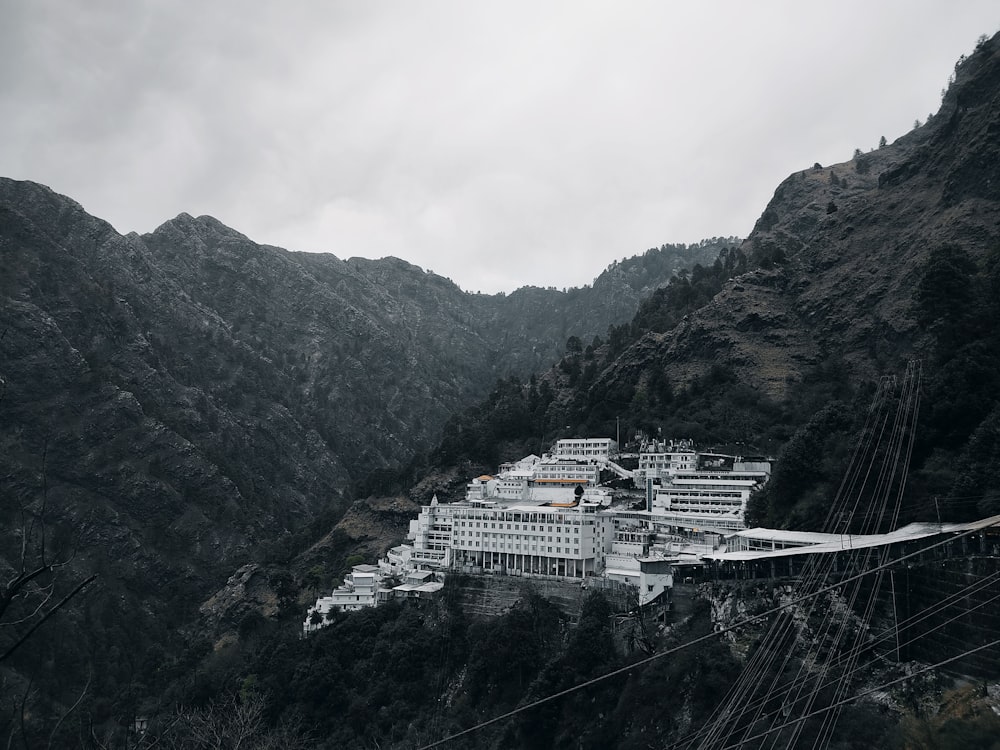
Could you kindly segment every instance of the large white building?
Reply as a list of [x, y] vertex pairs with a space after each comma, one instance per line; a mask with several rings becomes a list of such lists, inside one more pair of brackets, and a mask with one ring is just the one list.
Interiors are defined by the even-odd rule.
[[541, 458], [533, 455], [514, 463], [504, 464], [496, 476], [483, 475], [472, 480], [466, 487], [466, 502], [477, 502], [491, 500], [504, 503], [528, 502], [535, 503], [569, 501], [574, 499], [577, 486], [584, 487], [588, 499], [596, 499], [603, 493], [596, 491], [600, 481], [601, 465], [592, 461], [575, 458], [547, 455]]
[[679, 529], [694, 529], [724, 534], [745, 529], [744, 517], [749, 499], [754, 492], [760, 489], [769, 477], [769, 471], [761, 469], [747, 469], [742, 462], [735, 462], [732, 469], [719, 469], [678, 471], [670, 479], [655, 487], [651, 507], [652, 516], [659, 525], [673, 526]]
[[[618, 445], [609, 438], [558, 440], [551, 453], [541, 457], [534, 455], [501, 466], [497, 475], [482, 475], [469, 481], [464, 502], [441, 504], [435, 496], [409, 524], [409, 543], [391, 549], [377, 566], [357, 566], [329, 597], [321, 597], [307, 615], [303, 630], [308, 633], [323, 624], [310, 622], [316, 612], [323, 618], [331, 609], [360, 609], [396, 596], [425, 596], [434, 594], [442, 585], [434, 574], [444, 571], [554, 577], [582, 580], [598, 575], [636, 587], [640, 605], [657, 600], [672, 584], [673, 567], [681, 553], [674, 545], [689, 545], [702, 532], [722, 536], [745, 528], [743, 519], [749, 497], [767, 481], [771, 464], [728, 455], [696, 452], [691, 441], [647, 441], [638, 455], [638, 469], [632, 473], [616, 463]], [[646, 492], [645, 510], [634, 507], [611, 509], [611, 493], [600, 484], [602, 469], [632, 480]]]
[[635, 473], [635, 485], [645, 490], [647, 508], [656, 527], [679, 532], [702, 531], [719, 534], [728, 534], [745, 528], [744, 517], [749, 497], [762, 487], [770, 476], [770, 462], [762, 459], [748, 460], [738, 456], [696, 451], [690, 440], [666, 441], [653, 440], [645, 442], [639, 454], [639, 466]]
[[[601, 573], [605, 566], [605, 555], [610, 551], [614, 533], [613, 514], [601, 510], [597, 503], [571, 501], [566, 503], [522, 504], [475, 503], [452, 506], [452, 566], [459, 569], [512, 574], [538, 574], [574, 578], [581, 578]], [[435, 512], [429, 505], [423, 510]]]

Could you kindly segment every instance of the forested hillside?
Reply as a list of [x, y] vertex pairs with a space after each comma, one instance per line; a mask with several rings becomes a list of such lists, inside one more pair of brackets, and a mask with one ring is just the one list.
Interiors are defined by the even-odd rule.
[[[36, 184], [0, 179], [0, 521], [7, 532], [0, 540], [0, 575], [18, 583], [0, 617], [24, 619], [19, 627], [0, 631], [0, 650], [5, 651], [66, 595], [73, 598], [26, 647], [3, 659], [10, 684], [38, 695], [32, 715], [56, 714], [86, 687], [95, 721], [105, 722], [113, 704], [149, 697], [163, 688], [151, 675], [185, 669], [183, 628], [198, 622], [198, 608], [242, 564], [285, 562], [331, 528], [345, 512], [344, 488], [380, 468], [396, 466], [433, 444], [450, 412], [479, 398], [499, 376], [528, 372], [554, 360], [569, 335], [590, 335], [632, 315], [636, 301], [688, 261], [714, 252], [721, 239], [690, 247], [667, 245], [613, 264], [590, 288], [561, 291], [526, 288], [509, 295], [466, 294], [450, 281], [397, 259], [365, 260], [291, 252], [259, 244], [209, 217], [178, 216], [149, 234], [123, 236], [71, 200]], [[268, 570], [272, 615], [293, 604], [297, 586], [285, 570]]]

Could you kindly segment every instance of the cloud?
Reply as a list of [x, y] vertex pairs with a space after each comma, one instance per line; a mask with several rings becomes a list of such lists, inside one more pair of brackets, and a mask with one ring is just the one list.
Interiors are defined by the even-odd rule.
[[997, 24], [992, 3], [885, 2], [766, 3], [426, 2], [417, 3], [101, 2], [78, 4], [38, 0], [13, 5], [1, 33], [0, 99], [7, 115], [0, 124], [0, 174], [43, 182], [75, 198], [123, 231], [148, 231], [180, 211], [211, 214], [258, 241], [346, 257], [396, 255], [452, 278], [465, 288], [492, 291], [528, 284], [564, 286], [587, 283], [610, 261], [661, 244], [748, 232], [779, 181], [796, 168], [848, 159], [854, 149], [897, 137], [933, 109], [955, 59]]

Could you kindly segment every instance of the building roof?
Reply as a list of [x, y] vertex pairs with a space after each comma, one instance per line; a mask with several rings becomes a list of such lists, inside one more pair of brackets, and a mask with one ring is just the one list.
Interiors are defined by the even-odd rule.
[[755, 528], [743, 530], [727, 535], [727, 538], [738, 537], [769, 542], [773, 541], [788, 544], [808, 545], [829, 542], [838, 542], [846, 535], [812, 532], [755, 527]]
[[914, 523], [885, 534], [869, 535], [822, 535], [834, 536], [836, 540], [777, 550], [760, 551], [754, 550], [712, 553], [703, 556], [707, 559], [721, 561], [747, 561], [768, 558], [835, 552], [884, 546], [890, 544], [918, 540], [942, 534], [958, 533], [983, 529], [1000, 524], [1000, 515], [973, 522], [956, 524]]
[[439, 591], [443, 588], [444, 584], [440, 582], [428, 582], [430, 583], [414, 584], [402, 584], [393, 588], [393, 591], [409, 592], [413, 591], [427, 593], [433, 593]]

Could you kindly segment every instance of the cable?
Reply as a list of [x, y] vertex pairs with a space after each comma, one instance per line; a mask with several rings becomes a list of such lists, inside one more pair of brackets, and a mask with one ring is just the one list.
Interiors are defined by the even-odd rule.
[[[869, 689], [850, 697], [833, 703], [823, 708], [815, 710], [792, 722], [788, 722], [764, 733], [745, 738], [743, 742], [759, 739], [775, 731], [779, 731], [805, 719], [832, 711], [862, 698], [908, 680], [932, 670], [936, 669], [978, 652], [1000, 645], [1000, 638], [981, 646], [968, 650], [957, 655], [923, 668], [912, 673]], [[721, 750], [738, 750], [742, 744], [737, 745], [729, 745]]]
[[509, 718], [519, 713], [547, 703], [595, 684], [638, 668], [664, 657], [709, 640], [777, 613], [782, 612], [800, 603], [841, 587], [858, 580], [879, 570], [887, 568], [990, 527], [1000, 524], [1000, 516], [992, 518], [991, 523], [969, 529], [902, 556], [886, 562], [874, 569], [856, 574], [835, 584], [829, 585], [814, 592], [794, 599], [764, 612], [744, 619], [731, 625], [635, 662], [599, 676], [515, 708], [505, 713], [429, 744], [421, 746], [418, 750], [429, 750]]
[[[928, 619], [945, 607], [954, 606], [948, 601], [960, 599], [996, 583], [1000, 576], [1000, 570], [989, 576], [948, 595], [942, 600], [890, 628], [883, 631], [872, 640], [854, 648], [859, 652], [870, 649], [893, 637], [898, 630], [911, 627]], [[899, 646], [907, 646], [949, 625], [968, 614], [1000, 600], [1000, 592], [987, 599], [978, 603], [974, 606], [964, 609], [958, 614], [902, 642]], [[689, 744], [703, 735], [707, 731], [703, 728], [676, 741], [673, 747]], [[842, 667], [850, 654], [850, 652], [832, 663], [831, 667]], [[797, 677], [781, 685], [781, 689], [790, 689], [801, 678]], [[749, 708], [758, 708], [767, 702], [769, 695], [759, 699]], [[851, 670], [849, 677], [861, 671], [864, 667], [856, 667]], [[772, 716], [777, 712], [772, 712], [761, 717], [758, 713], [757, 719]], [[876, 659], [886, 659], [882, 656]]]

